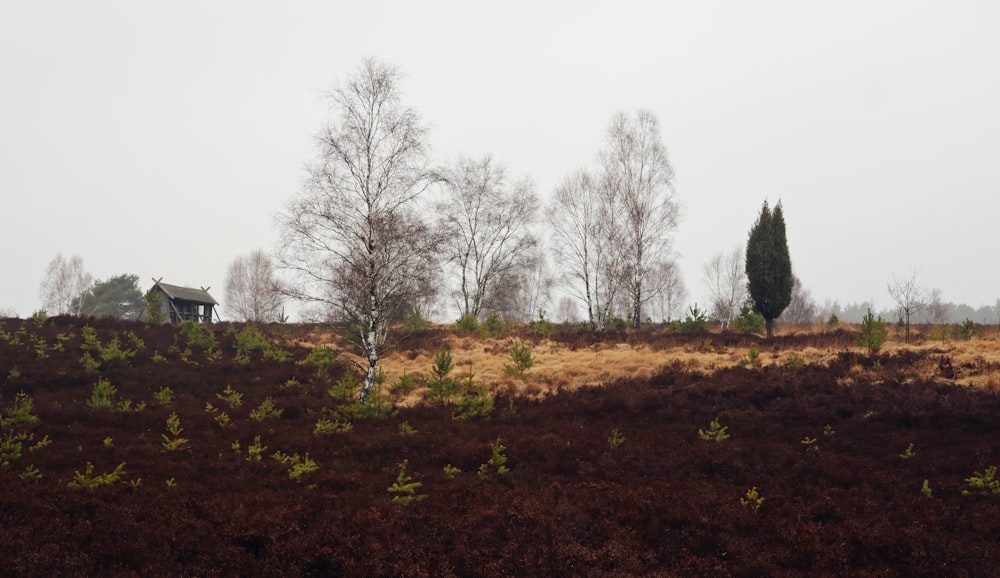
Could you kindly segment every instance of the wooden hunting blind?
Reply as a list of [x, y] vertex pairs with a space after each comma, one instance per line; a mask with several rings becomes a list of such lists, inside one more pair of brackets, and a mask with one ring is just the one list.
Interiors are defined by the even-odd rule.
[[217, 315], [213, 309], [219, 304], [208, 292], [208, 288], [195, 289], [168, 284], [154, 278], [154, 285], [150, 290], [151, 294], [155, 293], [161, 296], [161, 314], [165, 322], [178, 323], [189, 320], [201, 323], [211, 323]]

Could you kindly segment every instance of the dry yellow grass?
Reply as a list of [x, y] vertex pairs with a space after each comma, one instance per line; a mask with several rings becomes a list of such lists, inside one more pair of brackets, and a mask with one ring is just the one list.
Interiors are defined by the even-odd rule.
[[[390, 351], [379, 363], [386, 375], [386, 388], [406, 373], [414, 378], [430, 374], [438, 350], [444, 348], [450, 350], [453, 360], [453, 376], [461, 378], [472, 374], [477, 381], [487, 384], [494, 390], [536, 398], [558, 391], [606, 384], [621, 378], [645, 377], [654, 374], [666, 366], [678, 363], [692, 371], [709, 372], [738, 365], [749, 356], [750, 347], [714, 347], [709, 339], [699, 343], [695, 340], [683, 346], [657, 350], [641, 345], [599, 343], [589, 347], [574, 350], [560, 343], [545, 340], [531, 347], [534, 364], [523, 381], [507, 374], [503, 367], [511, 362], [508, 353], [514, 339], [487, 339], [444, 333], [435, 348], [417, 351]], [[892, 355], [907, 349], [929, 353], [905, 373], [915, 378], [932, 378], [967, 386], [988, 388], [1000, 393], [1000, 342], [994, 337], [961, 341], [923, 341], [918, 344], [905, 344], [895, 339], [887, 341], [882, 352]], [[828, 365], [843, 349], [808, 347], [797, 349], [776, 349], [764, 344], [759, 345], [759, 361], [764, 365], [784, 365], [794, 356], [809, 365]], [[332, 333], [316, 331], [298, 342], [306, 347], [320, 343], [344, 350], [344, 342]], [[944, 356], [950, 358], [955, 371], [953, 380], [942, 377], [938, 364]], [[847, 386], [863, 372], [871, 370], [858, 365], [841, 379]], [[418, 390], [400, 401], [405, 404], [414, 403], [423, 397]], [[798, 328], [796, 332], [804, 334], [806, 328]]]

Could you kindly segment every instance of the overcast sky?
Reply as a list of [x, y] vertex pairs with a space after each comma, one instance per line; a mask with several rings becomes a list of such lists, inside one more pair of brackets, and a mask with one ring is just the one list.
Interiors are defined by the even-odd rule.
[[647, 108], [659, 118], [684, 210], [674, 243], [692, 302], [708, 303], [701, 267], [715, 252], [743, 245], [764, 199], [783, 202], [793, 269], [815, 298], [889, 306], [886, 281], [916, 272], [920, 284], [942, 290], [945, 301], [992, 305], [1000, 295], [1000, 269], [994, 262], [1000, 186], [1000, 1], [899, 1], [419, 2], [64, 2], [0, 0], [0, 309], [28, 315], [41, 306], [38, 289], [45, 267], [56, 254], [79, 255], [95, 278], [135, 272], [145, 289], [153, 276], [175, 284], [207, 287], [222, 302], [226, 269], [233, 258], [276, 243], [275, 215], [299, 188], [304, 164], [315, 152], [313, 138], [329, 113], [320, 94], [369, 55], [397, 65], [405, 76], [404, 97], [430, 127], [430, 144], [437, 160], [491, 154], [516, 178], [531, 176], [545, 201], [566, 175], [593, 162], [613, 113]]

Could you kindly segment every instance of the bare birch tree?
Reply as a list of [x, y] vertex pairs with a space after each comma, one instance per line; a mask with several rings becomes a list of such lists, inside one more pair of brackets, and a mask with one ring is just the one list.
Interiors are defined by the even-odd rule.
[[728, 253], [721, 251], [713, 255], [710, 261], [703, 266], [704, 279], [710, 291], [711, 303], [710, 314], [721, 322], [723, 329], [727, 329], [731, 322], [739, 313], [743, 305], [747, 303], [749, 296], [745, 266], [745, 256], [742, 248], [738, 246]]
[[782, 313], [779, 319], [785, 322], [796, 324], [810, 323], [816, 321], [819, 317], [818, 307], [809, 290], [804, 287], [798, 277], [793, 274], [793, 280], [791, 301]]
[[900, 313], [905, 323], [905, 342], [909, 343], [911, 318], [923, 310], [927, 303], [924, 289], [917, 282], [915, 271], [908, 279], [899, 279], [894, 277], [892, 281], [888, 283], [888, 291], [890, 296], [897, 305]]
[[78, 255], [74, 255], [68, 261], [59, 253], [48, 265], [40, 285], [39, 295], [42, 302], [42, 308], [51, 314], [61, 314], [80, 315], [87, 295], [93, 284], [93, 278], [91, 274], [85, 271], [82, 258]]
[[614, 229], [615, 221], [613, 208], [606, 204], [597, 179], [585, 170], [579, 170], [564, 180], [556, 190], [553, 200], [546, 211], [546, 220], [550, 228], [554, 258], [562, 271], [564, 283], [571, 294], [582, 302], [585, 308], [587, 322], [594, 331], [602, 331], [624, 282], [622, 262], [615, 253], [616, 233]]
[[943, 292], [938, 288], [933, 288], [927, 296], [927, 302], [924, 317], [927, 322], [933, 324], [942, 324], [948, 321], [949, 306], [943, 300]]
[[456, 299], [461, 315], [481, 319], [485, 314], [484, 305], [495, 299], [490, 294], [500, 281], [526, 263], [538, 242], [528, 227], [536, 220], [539, 204], [532, 182], [528, 179], [510, 183], [503, 167], [487, 156], [480, 160], [460, 158], [454, 167], [442, 170], [441, 177], [444, 184], [444, 197], [436, 207], [441, 219], [441, 230], [445, 234], [448, 265], [456, 271], [459, 280]]
[[659, 123], [652, 113], [640, 109], [633, 118], [621, 112], [614, 116], [609, 127], [605, 147], [600, 156], [603, 173], [603, 188], [607, 206], [614, 210], [614, 229], [618, 234], [615, 245], [626, 270], [626, 289], [630, 298], [632, 327], [639, 328], [642, 318], [642, 305], [653, 296], [645, 284], [656, 263], [666, 258], [669, 253], [671, 236], [679, 217], [679, 207], [673, 184], [673, 171], [660, 135]]
[[400, 75], [397, 68], [367, 57], [356, 72], [335, 88], [329, 97], [334, 117], [317, 138], [318, 158], [308, 165], [308, 177], [301, 191], [278, 219], [283, 233], [282, 263], [297, 279], [286, 291], [295, 298], [324, 307], [349, 328], [361, 359], [355, 361], [365, 375], [358, 401], [367, 403], [375, 382], [379, 360], [387, 346], [391, 319], [409, 302], [432, 287], [438, 240], [416, 212], [414, 204], [432, 181], [427, 158], [426, 132], [415, 111], [401, 104]]
[[673, 320], [675, 314], [679, 313], [687, 296], [687, 290], [679, 268], [673, 259], [659, 262], [653, 270], [650, 277], [651, 285], [656, 289], [653, 297], [650, 302], [651, 307], [659, 316], [660, 320], [668, 323]]
[[538, 318], [540, 311], [544, 311], [549, 301], [555, 281], [546, 258], [542, 252], [535, 249], [521, 259], [517, 267], [504, 276], [498, 279], [484, 304], [487, 311], [496, 312], [508, 320], [526, 322]]
[[229, 266], [224, 290], [227, 309], [233, 312], [236, 317], [244, 321], [263, 323], [278, 321], [282, 317], [283, 299], [281, 287], [275, 275], [274, 263], [270, 256], [258, 249], [245, 256], [238, 256]]

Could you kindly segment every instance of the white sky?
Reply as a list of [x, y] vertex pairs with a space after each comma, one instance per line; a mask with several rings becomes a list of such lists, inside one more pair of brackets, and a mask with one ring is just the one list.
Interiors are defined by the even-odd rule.
[[592, 164], [613, 112], [649, 108], [659, 119], [685, 212], [674, 242], [692, 301], [707, 303], [701, 267], [714, 253], [743, 243], [764, 199], [783, 201], [793, 268], [815, 298], [889, 306], [886, 281], [916, 272], [921, 285], [942, 290], [944, 299], [979, 306], [1000, 298], [1000, 268], [993, 265], [1000, 145], [1000, 1], [896, 1], [424, 2], [65, 2], [0, 0], [0, 306], [25, 316], [41, 306], [37, 291], [44, 269], [57, 252], [80, 255], [95, 278], [135, 272], [145, 288], [153, 277], [188, 286], [209, 286], [221, 302], [227, 265], [236, 257], [275, 244], [274, 216], [297, 190], [327, 108], [319, 94], [370, 54], [396, 65], [404, 72], [406, 100], [430, 127], [430, 143], [438, 160], [492, 154], [515, 177], [532, 176], [543, 199], [574, 169]]

